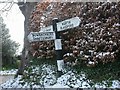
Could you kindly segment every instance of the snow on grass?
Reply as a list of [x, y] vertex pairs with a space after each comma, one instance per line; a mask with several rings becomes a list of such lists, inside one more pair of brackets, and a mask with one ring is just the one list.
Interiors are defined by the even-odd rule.
[[120, 81], [116, 80], [114, 80], [113, 79], [111, 88], [120, 88]]
[[17, 73], [18, 69], [10, 69], [12, 70], [8, 70], [0, 71], [0, 75], [15, 75]]
[[[66, 72], [60, 77], [55, 76], [55, 74], [52, 74], [55, 72], [53, 67], [52, 67], [49, 65], [43, 65], [41, 69], [42, 73], [42, 75], [39, 79], [39, 80], [37, 81], [42, 82], [43, 85], [39, 84], [39, 85], [34, 84], [36, 83], [31, 82], [32, 88], [91, 88], [91, 84], [90, 86], [91, 80], [88, 80], [83, 72], [82, 71], [80, 75], [75, 73], [75, 71], [71, 71], [71, 70]], [[21, 82], [22, 76], [19, 75], [18, 77], [12, 80], [10, 80], [5, 83], [1, 84], [1, 87], [4, 88], [30, 88], [30, 84], [29, 83], [24, 81], [23, 79]], [[109, 87], [111, 88], [120, 88], [120, 82], [117, 80], [113, 80], [112, 82], [112, 86]], [[93, 85], [92, 87], [101, 88], [107, 88], [106, 84], [105, 86], [106, 82], [105, 81], [102, 83], [98, 83]], [[37, 68], [32, 71], [39, 70], [40, 70], [40, 68], [36, 67]], [[24, 84], [21, 83], [24, 82]]]
[[74, 72], [70, 71], [67, 72], [67, 73], [58, 78], [57, 83], [57, 84], [61, 84], [63, 86], [68, 86], [72, 88], [79, 88], [77, 87], [87, 88], [91, 86], [89, 85], [87, 79], [85, 82], [84, 80], [86, 79], [84, 74], [81, 74], [79, 77], [79, 78], [76, 76]]
[[10, 80], [2, 84], [1, 85], [2, 88], [21, 88], [23, 86], [19, 84], [20, 81], [19, 80], [23, 77], [19, 75], [17, 78], [13, 79]]
[[58, 83], [57, 83], [52, 86], [46, 87], [49, 88], [71, 88], [69, 86], [65, 85], [64, 86]]

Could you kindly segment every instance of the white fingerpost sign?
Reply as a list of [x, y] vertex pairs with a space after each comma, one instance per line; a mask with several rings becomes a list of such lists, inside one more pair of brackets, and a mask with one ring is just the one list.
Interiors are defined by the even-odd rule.
[[75, 18], [68, 19], [61, 22], [58, 22], [57, 25], [57, 31], [61, 31], [65, 30], [79, 26], [79, 25], [81, 21], [79, 18], [80, 17], [73, 17]]
[[51, 24], [50, 26], [41, 28], [39, 32], [53, 32], [53, 26]]
[[50, 40], [54, 40], [56, 37], [55, 36], [55, 32], [31, 32], [28, 36], [29, 42], [40, 41]]

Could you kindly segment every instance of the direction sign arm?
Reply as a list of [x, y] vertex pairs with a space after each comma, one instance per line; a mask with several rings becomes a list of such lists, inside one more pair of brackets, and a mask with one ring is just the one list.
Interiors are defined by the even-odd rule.
[[80, 17], [73, 17], [75, 18], [68, 19], [61, 22], [58, 22], [57, 25], [57, 30], [60, 31], [66, 30], [72, 28], [79, 26], [79, 25], [81, 21], [79, 18]]
[[28, 37], [28, 41], [30, 42], [34, 41], [33, 40], [32, 32], [26, 37]]

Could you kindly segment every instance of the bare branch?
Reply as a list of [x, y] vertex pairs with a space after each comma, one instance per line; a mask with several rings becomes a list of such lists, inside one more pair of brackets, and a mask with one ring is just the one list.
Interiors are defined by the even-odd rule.
[[[8, 2], [4, 1], [3, 0], [2, 4], [6, 4], [0, 9], [0, 14], [2, 14], [2, 13], [10, 11], [15, 2], [12, 1], [14, 0], [10, 1], [12, 0], [8, 0]], [[0, 3], [1, 5], [1, 1]]]
[[12, 3], [10, 2], [18, 3], [18, 1], [16, 0], [17, 1], [13, 0], [1, 0], [0, 3]]

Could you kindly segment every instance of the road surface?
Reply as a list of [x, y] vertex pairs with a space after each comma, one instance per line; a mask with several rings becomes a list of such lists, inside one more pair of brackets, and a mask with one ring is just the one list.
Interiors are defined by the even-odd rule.
[[4, 83], [9, 80], [14, 78], [14, 75], [0, 75], [0, 84]]

